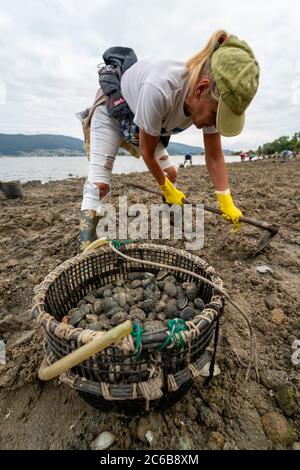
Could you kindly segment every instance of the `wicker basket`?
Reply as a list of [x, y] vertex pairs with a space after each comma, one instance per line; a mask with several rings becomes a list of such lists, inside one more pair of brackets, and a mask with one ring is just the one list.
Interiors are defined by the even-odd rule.
[[[181, 346], [171, 343], [166, 349], [158, 351], [170, 333], [167, 328], [157, 331], [142, 334], [141, 351], [137, 354], [133, 338], [129, 336], [113, 347], [108, 348], [87, 360], [60, 377], [62, 381], [78, 391], [85, 400], [97, 408], [133, 413], [159, 405], [170, 406], [186, 394], [193, 379], [198, 376], [206, 363], [211, 362], [210, 372], [212, 376], [218, 337], [219, 320], [223, 311], [224, 301], [222, 296], [215, 293], [212, 287], [189, 274], [173, 271], [172, 273], [179, 282], [196, 282], [199, 288], [199, 294], [206, 305], [202, 313], [194, 318], [192, 322], [187, 322], [188, 330], [183, 333], [184, 341]], [[137, 271], [158, 272], [159, 268], [148, 266], [121, 258], [108, 247], [84, 253], [63, 263], [45, 278], [36, 291], [32, 315], [43, 327], [45, 335], [45, 348], [47, 364], [51, 364], [102, 333], [90, 330], [84, 330], [61, 323], [61, 319], [86, 295], [93, 290], [121, 278], [126, 279], [130, 272]], [[133, 243], [125, 246], [124, 253], [139, 260], [147, 260], [187, 269], [214, 282], [218, 287], [222, 288], [222, 281], [215, 273], [213, 268], [200, 258], [187, 252], [163, 245]]]

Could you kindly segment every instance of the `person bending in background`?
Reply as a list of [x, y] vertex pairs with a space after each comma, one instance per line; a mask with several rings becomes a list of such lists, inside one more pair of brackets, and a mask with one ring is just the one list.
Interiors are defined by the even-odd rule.
[[184, 167], [187, 167], [192, 166], [193, 162], [192, 164], [192, 155], [190, 154], [186, 154], [185, 157], [184, 163]]

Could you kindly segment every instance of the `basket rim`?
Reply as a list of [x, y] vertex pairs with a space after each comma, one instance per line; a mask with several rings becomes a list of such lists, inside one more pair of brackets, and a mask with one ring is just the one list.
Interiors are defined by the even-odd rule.
[[[84, 344], [94, 338], [103, 334], [103, 331], [98, 332], [93, 330], [78, 328], [68, 324], [64, 324], [56, 319], [51, 313], [46, 312], [45, 307], [45, 299], [49, 289], [53, 282], [64, 272], [68, 269], [78, 264], [85, 259], [97, 257], [103, 251], [111, 251], [110, 246], [104, 246], [99, 249], [92, 251], [87, 251], [68, 259], [59, 265], [47, 275], [41, 283], [34, 288], [35, 294], [33, 299], [31, 312], [32, 316], [37, 322], [45, 327], [47, 325], [55, 335], [55, 330], [63, 325], [64, 333], [64, 338], [75, 339], [75, 335], [79, 343]], [[171, 252], [182, 256], [193, 261], [204, 269], [206, 273], [210, 274], [212, 280], [219, 288], [223, 289], [223, 281], [215, 271], [215, 269], [204, 260], [198, 256], [184, 250], [161, 244], [143, 243], [136, 242], [125, 245], [125, 253], [130, 254], [130, 251], [136, 249], [154, 249]], [[193, 324], [200, 328], [202, 320], [206, 325], [209, 317], [213, 322], [218, 317], [223, 306], [224, 296], [220, 293], [213, 293], [212, 297], [209, 303], [201, 313], [201, 314], [193, 318]], [[144, 333], [142, 337], [142, 343], [149, 341], [149, 337], [154, 335], [159, 342], [164, 340], [169, 330], [165, 327], [154, 331]], [[82, 335], [83, 331], [86, 334]]]

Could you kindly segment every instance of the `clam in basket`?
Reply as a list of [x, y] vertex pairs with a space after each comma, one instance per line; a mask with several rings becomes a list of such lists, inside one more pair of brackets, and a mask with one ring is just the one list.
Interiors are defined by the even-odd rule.
[[68, 260], [59, 266], [45, 278], [36, 291], [33, 303], [32, 315], [43, 328], [45, 337], [45, 353], [44, 366], [48, 366], [73, 353], [79, 348], [90, 343], [95, 339], [103, 337], [104, 332], [78, 328], [62, 322], [63, 317], [86, 295], [98, 288], [121, 279], [126, 280], [131, 272], [139, 271], [157, 274], [161, 268], [148, 262], [161, 264], [169, 267], [178, 282], [196, 282], [200, 296], [205, 304], [204, 310], [190, 321], [169, 321], [168, 328], [143, 333], [135, 324], [131, 333], [80, 363], [60, 375], [60, 380], [77, 391], [81, 397], [93, 406], [106, 411], [110, 410], [128, 413], [138, 413], [158, 406], [167, 407], [181, 399], [188, 391], [193, 379], [200, 375], [201, 370], [209, 365], [209, 380], [213, 375], [218, 338], [219, 322], [224, 306], [224, 297], [211, 285], [195, 276], [199, 275], [213, 282], [215, 286], [222, 289], [222, 281], [211, 266], [199, 257], [182, 250], [167, 246], [144, 243], [123, 244], [122, 253], [126, 258], [121, 256], [108, 245], [93, 251], [89, 251]]

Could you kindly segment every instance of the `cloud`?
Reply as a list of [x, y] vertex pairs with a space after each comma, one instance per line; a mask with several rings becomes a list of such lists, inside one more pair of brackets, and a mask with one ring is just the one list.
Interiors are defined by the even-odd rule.
[[[164, 0], [139, 1], [103, 0], [46, 0], [42, 2], [38, 0], [1, 0], [0, 33], [0, 130], [5, 133], [57, 133], [82, 137], [80, 125], [73, 114], [92, 103], [98, 85], [97, 76], [97, 66], [105, 49], [113, 45], [126, 45], [134, 48], [139, 58], [154, 60], [162, 58], [185, 60], [202, 48], [213, 31], [220, 28], [224, 28], [249, 42], [255, 52], [261, 67], [260, 88], [248, 111], [245, 129], [241, 136], [222, 140], [225, 148], [244, 148], [253, 147], [284, 134], [288, 135], [299, 130], [300, 92], [300, 61], [297, 48], [300, 42], [300, 34], [297, 22], [300, 15], [299, 3], [291, 0], [281, 0], [270, 2], [266, 0], [241, 2], [235, 0], [207, 2], [196, 0]], [[201, 132], [194, 127], [172, 139], [194, 145], [203, 145]]]

